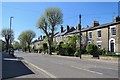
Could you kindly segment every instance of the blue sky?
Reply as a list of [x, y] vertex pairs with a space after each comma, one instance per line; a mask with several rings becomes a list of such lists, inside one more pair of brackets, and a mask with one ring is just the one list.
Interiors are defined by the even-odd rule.
[[[76, 27], [79, 22], [79, 14], [83, 15], [82, 16], [82, 27], [86, 28], [87, 25], [91, 26], [94, 19], [95, 20], [99, 21], [100, 24], [104, 24], [106, 23], [113, 22], [113, 17], [116, 17], [118, 14], [118, 3], [116, 2], [3, 2], [2, 5], [2, 28], [9, 28], [9, 20], [10, 16], [14, 16], [14, 18], [12, 22], [12, 28], [14, 31], [15, 36], [15, 40], [17, 40], [19, 35], [24, 31], [27, 30], [33, 30], [36, 34], [36, 38], [34, 39], [37, 39], [39, 35], [44, 35], [40, 30], [36, 28], [36, 23], [41, 15], [43, 14], [46, 8], [51, 7], [57, 7], [61, 9], [63, 14], [63, 24], [62, 24], [64, 28], [65, 29], [67, 25], [71, 26]], [[58, 28], [56, 32], [59, 31], [60, 31], [60, 26], [57, 26]]]

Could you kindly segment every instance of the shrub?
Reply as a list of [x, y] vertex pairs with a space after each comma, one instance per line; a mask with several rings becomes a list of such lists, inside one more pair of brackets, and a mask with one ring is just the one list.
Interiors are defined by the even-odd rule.
[[120, 57], [120, 54], [117, 54], [109, 53], [107, 54], [102, 54], [102, 56], [109, 56]]
[[55, 53], [59, 53], [59, 51], [55, 51]]
[[81, 54], [85, 54], [86, 52], [86, 47], [82, 47], [81, 50]]
[[97, 57], [99, 55], [97, 53], [98, 49], [96, 45], [92, 43], [90, 44], [88, 44], [86, 48], [86, 51], [92, 55], [94, 56], [92, 57]]
[[57, 50], [58, 50], [58, 46], [56, 42], [53, 42], [51, 46], [52, 47], [51, 51], [54, 52]]
[[79, 48], [77, 48], [76, 53], [75, 51], [74, 56], [78, 57], [80, 55], [79, 52]]
[[75, 51], [74, 48], [73, 48], [67, 43], [65, 44], [63, 43], [60, 45], [59, 52], [61, 55], [69, 56], [73, 56]]
[[[80, 54], [79, 50], [80, 52], [80, 48], [77, 48], [75, 54], [74, 52], [74, 56], [78, 57]], [[87, 48], [83, 47], [81, 49], [81, 54], [86, 54], [86, 49]]]
[[98, 48], [99, 54], [100, 55], [107, 53], [106, 52], [105, 48], [100, 48], [99, 50]]
[[48, 49], [46, 49], [47, 54], [48, 53]]

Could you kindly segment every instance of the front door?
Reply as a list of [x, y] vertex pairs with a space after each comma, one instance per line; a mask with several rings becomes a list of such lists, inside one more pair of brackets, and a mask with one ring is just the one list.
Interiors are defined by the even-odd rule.
[[111, 52], [114, 52], [114, 43], [112, 41], [111, 46]]

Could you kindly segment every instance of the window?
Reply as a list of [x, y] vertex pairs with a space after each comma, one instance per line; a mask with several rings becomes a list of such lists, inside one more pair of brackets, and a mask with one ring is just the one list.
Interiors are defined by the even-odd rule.
[[63, 39], [65, 43], [65, 35], [63, 38]]
[[100, 30], [96, 33], [98, 33], [98, 38], [101, 38], [101, 30]]
[[82, 40], [82, 34], [81, 36], [81, 42]]
[[56, 41], [56, 36], [54, 39], [55, 43]]
[[101, 46], [101, 41], [97, 42], [97, 45], [100, 50]]
[[92, 32], [89, 32], [89, 39], [93, 38], [92, 37]]
[[57, 38], [57, 43], [58, 41], [58, 36]]
[[68, 43], [72, 40], [70, 39], [69, 39]]
[[116, 27], [112, 27], [114, 28], [111, 28], [111, 34], [112, 36], [116, 35]]
[[75, 36], [77, 36], [76, 32], [74, 35]]
[[88, 41], [88, 44], [93, 43], [90, 41]]
[[60, 43], [62, 40], [62, 35], [60, 38]]

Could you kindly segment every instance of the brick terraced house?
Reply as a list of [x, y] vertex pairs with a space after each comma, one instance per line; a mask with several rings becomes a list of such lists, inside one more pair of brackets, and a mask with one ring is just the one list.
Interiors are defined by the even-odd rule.
[[[87, 28], [82, 28], [81, 31], [82, 35], [81, 39], [82, 37], [81, 41], [82, 39], [82, 44], [86, 45], [92, 43], [96, 44], [99, 48], [105, 48], [105, 49], [110, 51], [111, 52], [120, 53], [120, 17], [118, 16], [119, 17], [115, 17], [113, 22], [105, 24], [100, 25], [98, 21], [93, 21], [92, 25], [91, 27], [87, 26]], [[54, 36], [54, 41], [59, 42], [57, 43], [64, 42], [69, 42], [67, 38], [66, 37], [68, 36], [79, 35], [79, 29], [80, 29], [78, 25], [75, 30], [73, 28], [72, 30], [67, 27], [65, 31], [63, 31], [63, 27], [61, 27], [60, 33], [58, 35]]]

